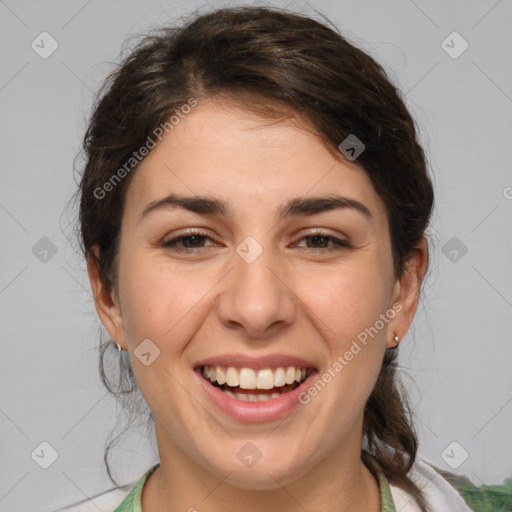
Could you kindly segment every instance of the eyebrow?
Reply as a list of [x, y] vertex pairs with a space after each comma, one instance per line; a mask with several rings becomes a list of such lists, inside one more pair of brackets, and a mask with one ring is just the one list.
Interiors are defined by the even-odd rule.
[[[335, 209], [344, 209], [349, 208], [357, 211], [362, 214], [368, 221], [373, 222], [373, 217], [369, 209], [361, 202], [352, 198], [336, 195], [331, 195], [327, 196], [314, 196], [294, 198], [290, 200], [279, 208], [278, 213], [278, 217], [279, 221], [292, 216], [308, 216]], [[165, 197], [151, 202], [144, 209], [140, 217], [139, 222], [141, 222], [149, 213], [159, 209], [167, 209], [179, 207], [198, 214], [205, 215], [215, 215], [225, 217], [229, 217], [230, 209], [228, 203], [220, 199], [209, 196], [185, 196], [178, 194], [172, 193]]]

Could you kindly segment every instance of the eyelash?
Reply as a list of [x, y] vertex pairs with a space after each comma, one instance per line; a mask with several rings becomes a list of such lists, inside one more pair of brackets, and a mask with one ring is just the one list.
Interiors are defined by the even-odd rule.
[[[321, 231], [316, 231], [301, 238], [300, 240], [317, 237], [319, 237], [331, 240], [335, 245], [335, 247], [327, 248], [315, 248], [303, 251], [309, 253], [318, 253], [319, 249], [322, 252], [329, 252], [352, 248], [352, 247], [347, 241], [341, 240], [326, 233]], [[181, 235], [165, 242], [160, 245], [165, 248], [170, 248], [179, 253], [187, 253], [196, 252], [196, 249], [203, 249], [203, 247], [193, 248], [188, 248], [178, 247], [178, 244], [184, 240], [194, 237], [200, 237], [206, 239], [213, 240], [209, 236], [199, 231], [193, 231], [185, 235]]]

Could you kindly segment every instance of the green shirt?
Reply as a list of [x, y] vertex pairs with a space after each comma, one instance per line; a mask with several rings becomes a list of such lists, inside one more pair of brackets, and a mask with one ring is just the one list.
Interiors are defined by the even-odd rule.
[[[508, 512], [512, 511], [512, 479], [507, 479], [503, 485], [485, 485], [478, 487], [472, 484], [470, 480], [465, 477], [453, 474], [434, 467], [437, 473], [443, 477], [462, 497], [473, 512]], [[139, 480], [128, 496], [124, 500], [113, 512], [142, 512], [141, 505], [141, 497], [144, 484], [150, 474], [159, 467], [159, 463], [149, 469]], [[380, 491], [382, 507], [380, 512], [397, 512], [393, 500], [388, 482], [381, 474], [380, 476]]]
[[[120, 505], [116, 508], [114, 512], [142, 512], [141, 501], [142, 490], [146, 480], [153, 471], [158, 468], [159, 464], [157, 464], [149, 469], [139, 480], [133, 489]], [[387, 480], [382, 476], [380, 476], [380, 485], [381, 501], [382, 505], [381, 512], [396, 512]]]

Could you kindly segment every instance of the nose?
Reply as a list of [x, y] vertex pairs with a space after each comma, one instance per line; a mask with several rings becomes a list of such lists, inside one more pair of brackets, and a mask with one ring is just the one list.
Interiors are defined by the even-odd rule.
[[290, 280], [287, 274], [284, 262], [280, 262], [270, 249], [264, 249], [262, 253], [253, 261], [249, 263], [235, 251], [233, 255], [234, 268], [230, 271], [223, 282], [223, 287], [216, 301], [217, 313], [222, 323], [228, 328], [238, 330], [244, 337], [259, 339], [274, 337], [284, 328], [294, 322], [296, 315], [296, 302]]

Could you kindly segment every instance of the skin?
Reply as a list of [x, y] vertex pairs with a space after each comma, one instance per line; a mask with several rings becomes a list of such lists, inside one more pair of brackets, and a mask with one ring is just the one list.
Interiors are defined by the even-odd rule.
[[[271, 123], [231, 104], [210, 100], [195, 107], [142, 162], [128, 189], [122, 221], [119, 258], [118, 293], [106, 291], [92, 257], [88, 259], [88, 271], [98, 313], [110, 336], [129, 352], [137, 384], [154, 415], [161, 465], [146, 481], [142, 497], [143, 512], [196, 509], [201, 512], [246, 510], [251, 511], [380, 511], [379, 485], [360, 458], [364, 405], [376, 381], [386, 347], [395, 347], [394, 335], [404, 337], [413, 319], [428, 255], [426, 242], [423, 238], [403, 275], [394, 279], [386, 207], [358, 163], [335, 157], [304, 123]], [[232, 353], [251, 355], [288, 354], [311, 360], [321, 373], [348, 350], [353, 340], [397, 302], [403, 307], [309, 404], [296, 407], [290, 415], [278, 421], [258, 423], [238, 422], [217, 410], [202, 391], [192, 370], [196, 362], [207, 357]], [[336, 209], [309, 216], [290, 217], [278, 223], [276, 209], [291, 198], [334, 193], [354, 198], [365, 204], [373, 215], [372, 223], [354, 209]], [[201, 215], [178, 208], [158, 209], [139, 222], [142, 210], [152, 201], [171, 193], [214, 196], [230, 203], [230, 216]], [[209, 237], [187, 254], [160, 244], [185, 233], [185, 228], [197, 228]], [[234, 249], [249, 235], [263, 247], [263, 253], [249, 265]], [[132, 353], [143, 339], [149, 339], [160, 349], [160, 356], [147, 367]], [[263, 456], [249, 469], [235, 455], [250, 440]], [[329, 251], [335, 244], [310, 239], [315, 228], [321, 228], [325, 235], [348, 241], [352, 247]]]

